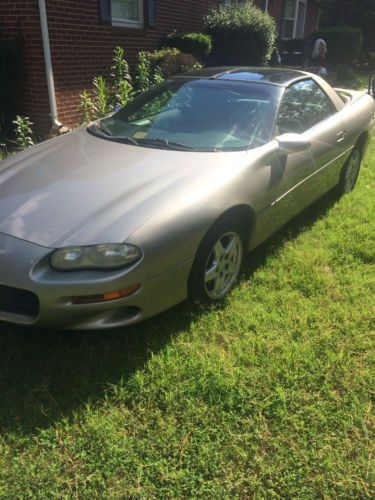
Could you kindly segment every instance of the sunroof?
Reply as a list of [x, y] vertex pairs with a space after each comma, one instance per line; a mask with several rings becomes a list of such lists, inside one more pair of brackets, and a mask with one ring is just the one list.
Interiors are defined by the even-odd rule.
[[234, 80], [257, 81], [261, 81], [278, 84], [284, 84], [295, 78], [299, 76], [303, 76], [305, 74], [303, 72], [291, 70], [284, 69], [258, 68], [245, 68], [235, 69], [234, 67], [233, 71], [226, 72], [226, 73], [218, 76], [218, 79], [230, 79]]

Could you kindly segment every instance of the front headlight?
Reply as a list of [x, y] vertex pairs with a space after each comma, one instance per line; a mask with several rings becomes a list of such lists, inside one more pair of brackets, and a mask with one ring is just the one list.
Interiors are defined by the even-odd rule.
[[107, 270], [111, 269], [115, 269], [127, 266], [135, 262], [140, 259], [142, 254], [139, 248], [133, 245], [125, 243], [103, 244], [89, 246], [82, 246], [68, 247], [55, 250], [51, 255], [50, 260], [51, 267], [60, 271], [69, 271], [89, 269]]

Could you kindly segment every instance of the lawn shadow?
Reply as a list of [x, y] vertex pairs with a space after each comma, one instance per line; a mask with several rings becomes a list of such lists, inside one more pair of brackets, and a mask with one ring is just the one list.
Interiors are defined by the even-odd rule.
[[[135, 371], [143, 368], [151, 355], [161, 351], [173, 337], [184, 331], [189, 331], [192, 324], [206, 309], [186, 302], [169, 311], [138, 325], [124, 329], [96, 332], [68, 332], [44, 331], [0, 324], [0, 432], [15, 432], [23, 434], [33, 433], [39, 428], [47, 427], [64, 417], [70, 418], [74, 411], [88, 401], [94, 402], [102, 399], [108, 385], [116, 383], [121, 379], [128, 380]], [[338, 199], [330, 192], [250, 254], [244, 273], [246, 279], [257, 269], [262, 266], [268, 256], [279, 249], [285, 241], [293, 239], [325, 214]]]

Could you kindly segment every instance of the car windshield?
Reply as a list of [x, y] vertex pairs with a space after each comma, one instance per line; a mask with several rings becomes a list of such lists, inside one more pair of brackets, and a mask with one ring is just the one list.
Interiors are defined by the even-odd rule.
[[271, 139], [277, 108], [281, 93], [280, 87], [264, 84], [233, 81], [177, 78], [168, 81], [143, 94], [116, 113], [93, 126], [91, 130], [110, 140], [121, 141], [149, 147], [202, 151], [229, 151], [253, 148], [263, 145]]

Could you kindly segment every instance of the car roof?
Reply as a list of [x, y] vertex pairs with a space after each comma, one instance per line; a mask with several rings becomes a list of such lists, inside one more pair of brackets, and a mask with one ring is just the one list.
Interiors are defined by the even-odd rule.
[[310, 74], [304, 71], [280, 68], [248, 67], [238, 66], [232, 67], [214, 67], [204, 68], [180, 75], [177, 77], [185, 77], [201, 79], [235, 80], [240, 81], [266, 83], [284, 87], [289, 85], [293, 81], [310, 76]]

